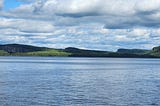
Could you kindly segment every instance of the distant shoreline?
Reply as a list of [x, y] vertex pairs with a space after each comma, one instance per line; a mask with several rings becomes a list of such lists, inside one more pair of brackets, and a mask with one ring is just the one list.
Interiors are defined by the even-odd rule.
[[117, 52], [105, 51], [92, 50], [80, 49], [72, 47], [70, 47], [63, 49], [58, 49], [42, 47], [30, 46], [30, 45], [12, 44], [8, 44], [6, 45], [0, 45], [0, 56], [24, 56], [29, 57], [27, 56], [42, 57], [80, 57], [78, 58], [83, 57], [88, 58], [86, 57], [93, 58], [160, 58], [160, 47], [155, 47], [151, 50], [137, 49], [118, 49]]
[[1, 57], [42, 57], [46, 58], [44, 57], [48, 58], [46, 57], [51, 58], [105, 58], [103, 59], [108, 58], [127, 58], [131, 59], [134, 58], [132, 59], [136, 58], [139, 59], [137, 58], [142, 59], [160, 59], [160, 57], [81, 57], [83, 56], [79, 57], [73, 56], [74, 57], [70, 56], [66, 57], [68, 56], [13, 56], [9, 55], [11, 56], [0, 56]]

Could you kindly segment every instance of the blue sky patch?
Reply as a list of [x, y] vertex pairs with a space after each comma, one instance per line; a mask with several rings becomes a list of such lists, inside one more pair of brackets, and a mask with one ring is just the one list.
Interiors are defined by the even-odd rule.
[[18, 7], [19, 6], [24, 3], [16, 0], [5, 0], [4, 4], [4, 6], [5, 4], [4, 9], [7, 10]]

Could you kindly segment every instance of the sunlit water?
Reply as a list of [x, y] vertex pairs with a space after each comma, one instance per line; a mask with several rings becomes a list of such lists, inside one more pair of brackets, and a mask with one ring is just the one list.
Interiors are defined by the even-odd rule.
[[0, 106], [160, 106], [160, 59], [140, 59], [118, 58], [71, 58], [55, 57], [57, 58], [51, 57], [0, 57]]

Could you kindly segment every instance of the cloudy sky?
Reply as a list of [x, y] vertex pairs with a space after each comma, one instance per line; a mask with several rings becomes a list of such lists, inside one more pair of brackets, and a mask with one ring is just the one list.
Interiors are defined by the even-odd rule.
[[56, 48], [75, 47], [91, 49], [102, 50], [115, 50], [118, 48], [138, 48], [149, 49], [155, 46], [160, 45], [160, 0], [0, 0], [0, 44], [14, 43], [27, 44], [39, 46], [43, 46]]

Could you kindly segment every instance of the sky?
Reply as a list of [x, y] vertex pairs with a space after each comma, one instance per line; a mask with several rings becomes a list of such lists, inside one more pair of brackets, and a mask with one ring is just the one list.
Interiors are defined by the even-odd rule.
[[4, 5], [4, 9], [7, 10], [15, 8], [21, 5], [22, 3], [23, 5], [23, 2], [15, 0], [4, 0], [4, 4], [2, 5]]
[[11, 43], [26, 44], [38, 46], [42, 46], [56, 48], [76, 47], [84, 49], [107, 50], [115, 51], [119, 48], [130, 48], [151, 49], [152, 47], [159, 46], [160, 36], [160, 0], [0, 0], [0, 44], [7, 44]]

